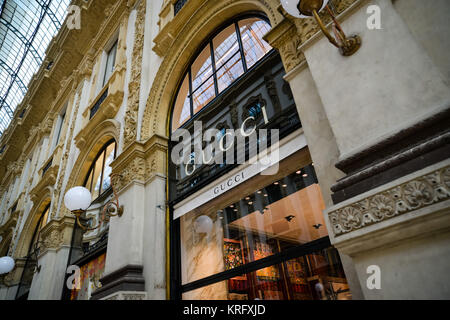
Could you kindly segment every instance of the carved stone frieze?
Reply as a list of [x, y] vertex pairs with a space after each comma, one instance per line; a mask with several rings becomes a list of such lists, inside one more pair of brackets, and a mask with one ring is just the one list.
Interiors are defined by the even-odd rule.
[[111, 165], [112, 167], [112, 182], [116, 191], [119, 192], [128, 185], [134, 181], [138, 181], [143, 183], [155, 175], [159, 174], [164, 176], [166, 172], [167, 138], [155, 135], [145, 143], [137, 142], [132, 143], [123, 153], [119, 155]]
[[435, 171], [379, 193], [344, 207], [328, 213], [329, 218], [334, 235], [339, 236], [385, 220], [437, 203], [450, 198], [450, 166]]
[[43, 241], [43, 245], [48, 249], [56, 249], [60, 247], [62, 245], [63, 241], [63, 234], [60, 232], [56, 230], [53, 230]]
[[142, 59], [144, 40], [145, 14], [146, 12], [146, 0], [141, 0], [137, 9], [137, 15], [135, 25], [135, 37], [132, 58], [132, 65], [130, 81], [128, 86], [129, 90], [129, 93], [127, 109], [125, 113], [124, 140], [124, 145], [127, 146], [131, 143], [136, 140], [137, 134], [137, 127], [139, 104], [140, 87], [141, 77]]
[[66, 245], [66, 246], [70, 245], [72, 234], [72, 230], [75, 223], [75, 219], [73, 215], [69, 215], [61, 218], [57, 220], [53, 220], [48, 223], [41, 231], [40, 254], [44, 254], [48, 249], [58, 249], [62, 246]]

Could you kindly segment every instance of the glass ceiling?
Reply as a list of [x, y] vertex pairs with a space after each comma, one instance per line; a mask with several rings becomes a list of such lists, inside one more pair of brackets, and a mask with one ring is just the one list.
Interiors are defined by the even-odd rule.
[[33, 75], [39, 68], [45, 57], [45, 51], [51, 40], [60, 28], [64, 21], [70, 0], [0, 0], [0, 107], [0, 137], [6, 129], [11, 121], [14, 111], [27, 92], [27, 87]]

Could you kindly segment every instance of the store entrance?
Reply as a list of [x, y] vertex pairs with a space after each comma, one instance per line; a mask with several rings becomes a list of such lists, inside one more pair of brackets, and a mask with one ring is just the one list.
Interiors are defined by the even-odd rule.
[[[241, 199], [231, 202], [217, 210], [201, 210], [190, 212], [180, 218], [181, 250], [182, 298], [192, 300], [206, 299], [231, 300], [341, 300], [352, 299], [337, 250], [330, 243], [322, 212], [325, 207], [313, 165], [309, 164], [288, 174], [270, 178], [271, 182], [264, 185], [256, 183], [247, 183], [246, 189], [257, 187], [250, 192], [243, 193]], [[299, 158], [300, 152], [289, 163]], [[238, 195], [240, 190], [233, 193]]]

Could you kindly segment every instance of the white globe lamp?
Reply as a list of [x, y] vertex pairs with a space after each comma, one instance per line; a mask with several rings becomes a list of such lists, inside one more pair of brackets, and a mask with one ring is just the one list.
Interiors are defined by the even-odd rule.
[[213, 227], [213, 222], [211, 218], [205, 215], [200, 215], [194, 222], [194, 230], [198, 233], [204, 233], [209, 234], [211, 231]]
[[329, 0], [281, 0], [282, 6], [286, 12], [293, 16], [297, 18], [307, 18], [313, 16], [313, 10], [319, 12], [327, 5]]
[[15, 265], [14, 259], [8, 256], [6, 256], [1, 258], [0, 259], [0, 274], [5, 274], [10, 272], [14, 269]]
[[67, 208], [72, 212], [83, 211], [87, 210], [91, 204], [92, 198], [91, 194], [89, 190], [81, 186], [77, 186], [67, 191], [64, 198], [64, 203]]

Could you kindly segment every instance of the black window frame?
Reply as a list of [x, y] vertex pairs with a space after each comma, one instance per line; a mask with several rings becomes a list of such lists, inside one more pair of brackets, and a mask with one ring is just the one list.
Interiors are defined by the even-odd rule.
[[95, 165], [98, 159], [101, 157], [102, 153], [104, 154], [102, 168], [101, 177], [100, 175], [101, 183], [99, 191], [99, 195], [92, 201], [94, 203], [98, 199], [103, 197], [105, 193], [106, 193], [112, 188], [110, 187], [105, 190], [102, 190], [103, 178], [104, 171], [105, 167], [106, 155], [106, 150], [111, 144], [115, 143], [114, 154], [114, 159], [116, 158], [117, 154], [117, 144], [116, 139], [112, 138], [105, 143], [100, 150], [96, 155], [91, 164], [84, 180], [83, 185], [86, 188], [92, 193], [93, 178], [91, 181], [91, 186], [88, 188], [86, 185], [89, 179], [89, 177], [92, 171], [94, 177], [95, 169]]
[[[239, 26], [240, 21], [251, 18], [257, 18], [265, 22], [272, 27], [269, 18], [260, 12], [246, 12], [248, 13], [238, 15], [219, 26], [215, 31], [210, 34], [206, 40], [201, 43], [191, 58], [183, 74], [178, 83], [176, 92], [171, 103], [172, 108], [171, 109], [169, 129], [171, 135], [173, 132], [173, 118], [175, 109], [175, 105], [181, 89], [184, 80], [188, 76], [188, 95], [190, 106], [190, 115], [186, 121], [176, 128], [182, 128], [189, 125], [189, 124], [202, 114], [202, 112], [215, 103], [218, 99], [251, 70], [257, 67], [258, 63], [262, 61], [266, 57], [276, 50], [273, 48], [269, 51], [249, 68], [248, 68], [242, 41], [242, 38]], [[229, 58], [217, 69], [215, 64], [213, 39], [224, 30], [231, 25], [235, 25], [235, 35], [236, 33], [239, 48], [238, 51]], [[201, 53], [208, 45], [210, 48], [210, 57], [211, 61], [212, 75], [202, 83], [194, 90], [192, 84], [192, 73], [191, 71], [192, 65]], [[225, 66], [227, 62], [233, 58], [239, 52], [244, 72], [229, 85], [221, 91], [219, 92], [217, 77], [217, 72]], [[198, 111], [194, 113], [193, 93], [200, 88], [204, 84], [212, 77], [213, 78], [215, 95], [214, 98], [205, 105]]]
[[[25, 300], [28, 298], [29, 292], [31, 288], [31, 282], [29, 288], [25, 289], [25, 290], [22, 294], [20, 288], [24, 285], [23, 279], [28, 268], [33, 267], [34, 263], [38, 263], [32, 256], [33, 254], [38, 255], [39, 252], [35, 253], [36, 249], [33, 246], [37, 238], [38, 240], [41, 232], [43, 219], [47, 210], [50, 210], [51, 202], [49, 202], [42, 211], [39, 218], [33, 233], [33, 235], [29, 244], [25, 264], [22, 273], [20, 281], [16, 293], [15, 300]], [[40, 250], [38, 246], [37, 251]]]

